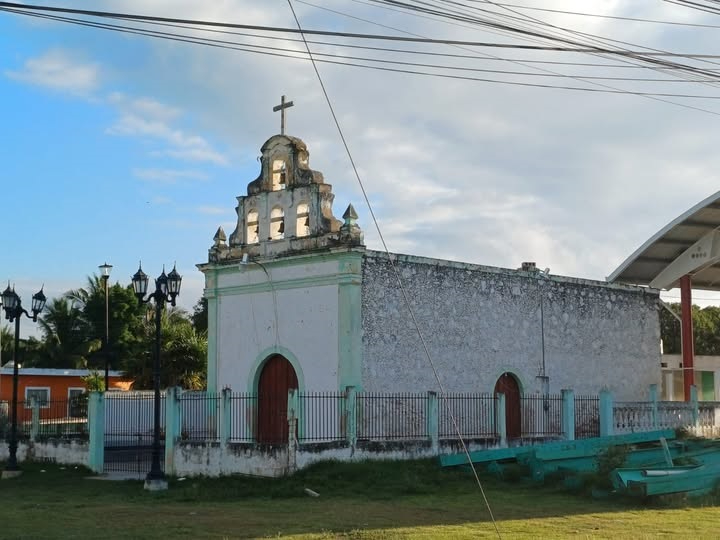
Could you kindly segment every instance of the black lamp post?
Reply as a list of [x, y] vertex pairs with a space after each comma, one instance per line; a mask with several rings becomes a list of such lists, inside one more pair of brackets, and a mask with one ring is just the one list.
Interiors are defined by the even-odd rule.
[[154, 363], [153, 375], [154, 379], [154, 424], [152, 458], [151, 469], [146, 478], [145, 488], [152, 490], [166, 488], [163, 472], [160, 465], [160, 365], [161, 321], [162, 311], [167, 301], [174, 307], [176, 298], [179, 293], [182, 278], [174, 268], [167, 276], [164, 271], [155, 281], [155, 291], [145, 298], [148, 287], [148, 277], [142, 270], [141, 266], [131, 280], [140, 305], [148, 303], [152, 298], [155, 302], [155, 319], [156, 327]]
[[105, 373], [105, 391], [109, 391], [109, 349], [108, 351], [109, 343], [109, 307], [108, 284], [109, 277], [112, 266], [105, 263], [99, 266], [101, 273], [101, 278], [104, 284], [105, 300], [105, 330], [103, 346]]
[[32, 297], [31, 315], [22, 307], [20, 298], [14, 290], [9, 285], [2, 294], [2, 302], [6, 319], [15, 323], [13, 362], [13, 380], [12, 399], [11, 428], [9, 446], [9, 458], [3, 476], [10, 477], [20, 474], [20, 470], [17, 464], [17, 418], [19, 354], [18, 355], [19, 343], [20, 319], [23, 314], [35, 322], [39, 313], [44, 309], [46, 298], [42, 289]]

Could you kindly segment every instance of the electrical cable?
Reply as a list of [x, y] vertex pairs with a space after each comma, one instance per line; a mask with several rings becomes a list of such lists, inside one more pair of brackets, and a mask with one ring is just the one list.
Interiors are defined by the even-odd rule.
[[[394, 272], [405, 303], [408, 308], [414, 325], [441, 392], [445, 393], [442, 383], [429, 351], [428, 347], [416, 318], [399, 272], [392, 258], [359, 173], [329, 96], [308, 44], [306, 42], [306, 48], [332, 117], [362, 193], [391, 266]], [[502, 537], [477, 471], [461, 433], [454, 414], [450, 410], [450, 415], [455, 429], [478, 485], [498, 537]], [[296, 14], [291, 0], [287, 0], [294, 18], [303, 38], [302, 27]]]
[[[317, 62], [405, 74], [418, 75], [451, 79], [539, 88], [558, 89], [589, 92], [643, 96], [674, 105], [719, 116], [720, 113], [692, 105], [676, 103], [662, 98], [678, 98], [719, 100], [720, 96], [665, 92], [650, 92], [615, 89], [611, 87], [601, 88], [591, 88], [492, 79], [430, 72], [377, 66], [330, 60], [316, 59]], [[28, 13], [0, 7], [0, 11], [7, 11], [19, 14], [51, 19], [91, 27], [110, 30], [125, 33], [136, 34], [182, 42], [207, 46], [306, 61], [306, 58], [277, 52], [266, 52], [223, 44], [220, 40], [209, 40], [205, 38], [184, 37], [162, 32], [124, 27], [105, 23], [81, 22], [69, 20], [48, 15]], [[304, 54], [300, 51], [280, 49], [297, 54]], [[387, 62], [382, 60], [364, 59], [364, 61]], [[262, 47], [253, 45], [246, 45], [246, 47]], [[397, 64], [404, 64], [400, 62], [390, 62]], [[447, 66], [441, 69], [452, 69]], [[263, 47], [269, 49], [277, 49], [270, 47]]]

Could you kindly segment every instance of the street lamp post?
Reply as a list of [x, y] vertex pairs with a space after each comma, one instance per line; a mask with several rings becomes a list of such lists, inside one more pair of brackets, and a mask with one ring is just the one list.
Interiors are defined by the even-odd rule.
[[179, 293], [182, 278], [174, 267], [167, 276], [163, 268], [162, 274], [155, 280], [155, 291], [145, 298], [148, 286], [148, 277], [142, 270], [141, 265], [132, 279], [133, 288], [140, 305], [146, 304], [152, 299], [155, 303], [155, 349], [153, 369], [154, 387], [154, 425], [151, 469], [146, 477], [145, 489], [152, 490], [158, 490], [167, 489], [167, 485], [160, 463], [160, 366], [161, 322], [162, 311], [167, 301], [173, 306], [177, 305], [175, 301]]
[[17, 404], [18, 400], [19, 354], [19, 344], [20, 320], [23, 314], [35, 322], [39, 313], [44, 309], [46, 298], [42, 289], [32, 297], [31, 315], [22, 307], [19, 295], [9, 285], [2, 294], [2, 302], [6, 319], [15, 323], [13, 366], [12, 408], [11, 415], [11, 426], [9, 446], [9, 458], [5, 469], [2, 474], [3, 478], [18, 476], [21, 472], [17, 463]]
[[103, 346], [105, 373], [105, 391], [109, 391], [109, 309], [108, 282], [112, 266], [105, 263], [99, 266], [101, 273], [101, 278], [104, 284], [105, 300], [105, 332]]

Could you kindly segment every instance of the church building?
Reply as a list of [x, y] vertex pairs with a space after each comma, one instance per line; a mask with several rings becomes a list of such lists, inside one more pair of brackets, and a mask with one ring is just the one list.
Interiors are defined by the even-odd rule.
[[365, 247], [356, 211], [351, 204], [338, 220], [334, 215], [332, 186], [326, 183], [321, 173], [310, 168], [309, 151], [304, 141], [281, 133], [268, 139], [262, 147], [260, 174], [237, 199], [237, 225], [229, 236], [219, 227], [206, 262], [197, 266], [204, 273], [209, 319], [208, 354], [208, 389], [215, 392], [224, 388], [287, 399], [287, 391], [344, 391], [348, 386], [364, 392], [414, 392], [439, 391], [430, 358], [446, 392], [504, 392], [510, 405], [520, 394], [555, 393], [568, 387], [578, 394], [596, 394], [605, 386], [620, 400], [644, 399], [649, 385], [661, 382], [658, 290], [554, 275], [526, 263], [518, 270], [376, 251]]

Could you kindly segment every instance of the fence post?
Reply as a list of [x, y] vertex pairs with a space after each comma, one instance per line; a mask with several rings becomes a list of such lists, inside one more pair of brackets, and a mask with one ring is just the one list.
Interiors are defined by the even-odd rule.
[[298, 406], [299, 402], [298, 395], [298, 390], [292, 388], [288, 390], [287, 410], [288, 432], [288, 467], [287, 472], [292, 473], [296, 471], [297, 467], [297, 431], [299, 411]]
[[575, 440], [575, 400], [574, 391], [571, 389], [562, 389], [562, 427], [563, 435], [566, 440]]
[[355, 448], [357, 440], [357, 426], [356, 403], [356, 387], [347, 385], [345, 395], [345, 411], [346, 439], [349, 446], [353, 449]]
[[40, 430], [40, 404], [37, 399], [33, 397], [31, 400], [31, 422], [30, 439], [35, 442], [38, 439]]
[[699, 408], [697, 388], [695, 385], [691, 385], [690, 390], [690, 398], [692, 406], [692, 417], [693, 427], [697, 427], [699, 419]]
[[651, 424], [653, 430], [657, 430], [659, 425], [658, 418], [658, 384], [651, 384], [649, 388], [649, 397], [651, 404]]
[[607, 389], [600, 390], [599, 399], [600, 433], [600, 437], [611, 436], [614, 434], [614, 424], [613, 401], [612, 393]]
[[181, 390], [177, 387], [168, 387], [166, 393], [165, 408], [166, 406], [165, 417], [165, 473], [173, 477], [176, 473], [176, 468], [174, 460], [175, 445], [181, 434], [181, 429], [182, 423], [180, 398]]
[[104, 443], [105, 421], [105, 398], [104, 393], [98, 392], [90, 392], [88, 399], [88, 420], [89, 446], [88, 467], [94, 472], [98, 474], [103, 473], [104, 467]]
[[232, 427], [232, 390], [226, 387], [222, 391], [221, 412], [220, 437], [220, 443], [224, 446], [228, 445], [231, 437]]
[[496, 427], [499, 438], [499, 443], [501, 447], [507, 447], [507, 436], [506, 413], [506, 399], [504, 394], [498, 392], [496, 403]]
[[431, 443], [431, 451], [435, 454], [437, 454], [439, 450], [439, 407], [438, 396], [435, 391], [429, 391], [427, 398], [427, 415], [426, 419], [427, 423], [427, 434]]

